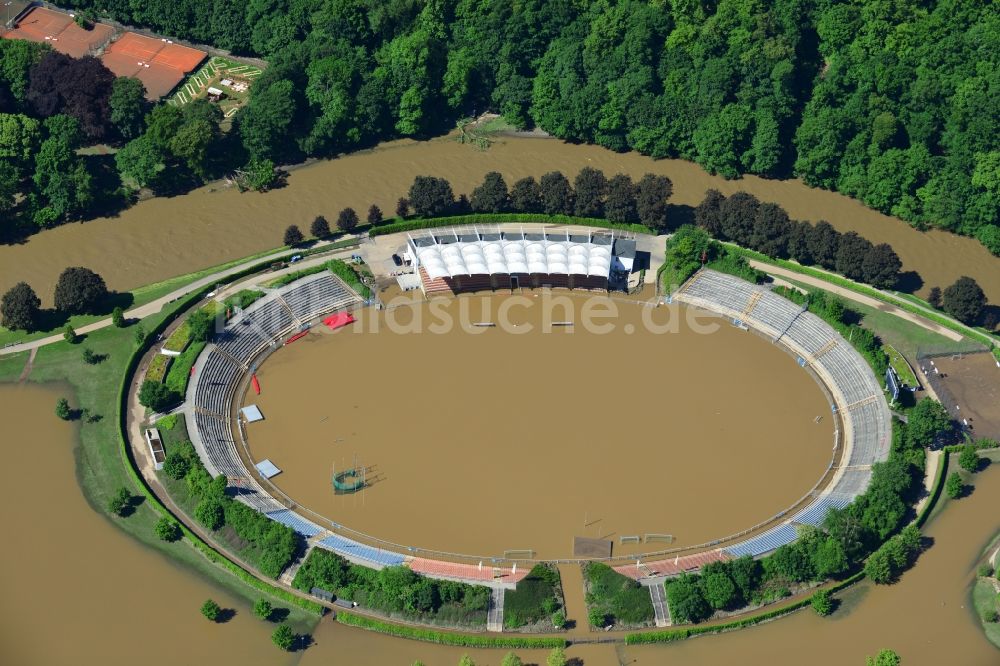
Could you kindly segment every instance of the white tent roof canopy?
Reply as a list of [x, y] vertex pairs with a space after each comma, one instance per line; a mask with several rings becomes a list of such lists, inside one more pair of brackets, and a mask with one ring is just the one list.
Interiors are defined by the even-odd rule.
[[598, 242], [589, 234], [502, 232], [498, 229], [485, 232], [478, 230], [441, 230], [430, 231], [415, 238], [411, 236], [410, 245], [419, 266], [423, 267], [430, 279], [471, 275], [532, 273], [556, 275], [572, 274], [605, 277], [609, 277], [612, 262], [610, 237], [597, 238]]

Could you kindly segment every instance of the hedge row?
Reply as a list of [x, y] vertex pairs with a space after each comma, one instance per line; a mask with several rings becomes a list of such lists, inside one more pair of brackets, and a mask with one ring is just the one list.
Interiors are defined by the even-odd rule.
[[1000, 348], [993, 345], [1000, 345], [1000, 339], [977, 329], [964, 325], [957, 321], [940, 313], [927, 311], [904, 299], [894, 298], [881, 291], [828, 272], [804, 266], [795, 262], [776, 258], [724, 241], [723, 244], [746, 257], [819, 279], [890, 304], [939, 324], [962, 335], [972, 338], [993, 349], [993, 353], [1000, 361]]
[[966, 443], [960, 444], [954, 444], [945, 446], [941, 449], [947, 453], [961, 453], [968, 444], [972, 444], [977, 451], [991, 450], [998, 447], [988, 438], [981, 438], [974, 441], [969, 438], [968, 437]]
[[[127, 404], [128, 390], [139, 363], [152, 341], [160, 334], [180, 315], [204, 297], [210, 288], [206, 287], [185, 297], [177, 302], [172, 313], [164, 318], [156, 328], [149, 332], [145, 342], [136, 349], [131, 356], [119, 387], [118, 404], [119, 452], [123, 463], [134, 484], [154, 509], [163, 516], [177, 520], [185, 537], [213, 563], [220, 565], [249, 586], [317, 614], [325, 612], [322, 605], [302, 598], [262, 581], [219, 553], [192, 531], [166, 508], [137, 471], [128, 445], [127, 424]], [[269, 261], [248, 268], [234, 275], [229, 279], [236, 279], [268, 267]]]
[[[634, 645], [673, 642], [686, 639], [693, 636], [718, 633], [749, 627], [785, 615], [803, 608], [811, 603], [811, 597], [807, 596], [787, 606], [722, 624], [687, 627], [689, 628], [626, 634], [625, 639], [626, 645]], [[863, 572], [859, 572], [828, 588], [831, 593], [841, 590], [865, 578]]]
[[323, 272], [327, 267], [324, 265], [317, 265], [283, 275], [267, 283], [268, 288], [274, 289], [282, 287], [300, 279]]
[[504, 224], [520, 222], [586, 226], [621, 230], [635, 233], [654, 234], [653, 230], [641, 224], [633, 224], [615, 223], [605, 219], [577, 217], [573, 216], [518, 213], [496, 213], [492, 214], [475, 214], [429, 218], [410, 219], [370, 228], [369, 235], [373, 237], [414, 230], [463, 225], [486, 224]]
[[358, 274], [347, 262], [337, 259], [332, 259], [324, 264], [324, 267], [341, 279], [359, 294], [363, 299], [368, 300], [371, 296], [371, 289], [362, 282]]
[[807, 597], [788, 606], [723, 624], [704, 626], [694, 626], [689, 628], [627, 634], [625, 638], [625, 644], [632, 645], [673, 642], [686, 639], [692, 636], [723, 632], [755, 625], [765, 621], [779, 617], [804, 607], [810, 603], [811, 598]]
[[[189, 345], [180, 356], [173, 358], [165, 377], [161, 381], [167, 385], [169, 389], [181, 396], [185, 395], [191, 375], [191, 369], [207, 343], [202, 340]], [[148, 372], [146, 379], [150, 379]]]
[[536, 649], [547, 649], [566, 646], [566, 642], [563, 638], [510, 636], [506, 637], [494, 637], [478, 635], [468, 635], [404, 625], [395, 624], [380, 620], [338, 610], [336, 618], [342, 624], [383, 634], [445, 645], [475, 648]]

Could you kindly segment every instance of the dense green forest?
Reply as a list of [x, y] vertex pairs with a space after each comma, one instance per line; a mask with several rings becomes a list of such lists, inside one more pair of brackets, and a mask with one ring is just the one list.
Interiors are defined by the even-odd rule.
[[518, 126], [536, 125], [560, 138], [663, 157], [687, 158], [729, 178], [748, 172], [773, 177], [799, 176], [813, 186], [835, 189], [920, 226], [935, 225], [976, 237], [1000, 254], [1000, 16], [988, 0], [854, 0], [599, 1], [567, 0], [199, 0], [71, 0], [70, 4], [176, 36], [267, 59], [270, 64], [236, 123], [249, 156], [286, 163], [306, 155], [332, 155], [395, 136], [426, 136], [449, 128], [459, 118], [494, 109]]

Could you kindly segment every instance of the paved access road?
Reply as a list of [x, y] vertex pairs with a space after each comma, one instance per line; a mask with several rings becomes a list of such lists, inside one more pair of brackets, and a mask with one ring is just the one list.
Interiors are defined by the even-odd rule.
[[777, 276], [819, 288], [845, 298], [877, 309], [883, 312], [902, 318], [926, 329], [955, 341], [959, 341], [963, 339], [962, 335], [931, 320], [885, 302], [813, 277], [752, 259], [748, 262], [755, 268], [771, 275]]
[[[817, 287], [906, 320], [955, 341], [962, 340], [962, 335], [931, 320], [885, 302], [813, 277], [754, 260], [749, 261], [752, 266], [769, 274]], [[186, 285], [160, 298], [126, 312], [127, 319], [141, 319], [161, 311], [165, 305], [203, 288], [223, 281], [253, 265], [267, 262], [287, 255], [290, 250], [280, 250], [239, 264], [204, 277]], [[373, 244], [360, 250], [345, 250], [343, 254], [358, 252], [370, 259], [369, 263], [376, 272], [388, 265], [388, 256], [405, 244], [405, 233], [376, 237]], [[307, 268], [329, 260], [330, 254], [308, 258], [280, 271], [254, 276], [245, 281], [228, 287], [216, 297], [219, 298], [271, 279], [282, 274]], [[664, 236], [640, 236], [639, 249], [650, 252], [651, 259], [646, 281], [655, 281], [656, 270], [663, 261]], [[0, 349], [1, 356], [39, 348], [63, 340], [62, 333]], [[85, 334], [113, 325], [110, 317], [76, 329], [78, 334]], [[314, 247], [321, 247], [331, 242], [323, 240]], [[501, 225], [516, 228], [522, 225]], [[559, 225], [548, 225], [555, 229]]]

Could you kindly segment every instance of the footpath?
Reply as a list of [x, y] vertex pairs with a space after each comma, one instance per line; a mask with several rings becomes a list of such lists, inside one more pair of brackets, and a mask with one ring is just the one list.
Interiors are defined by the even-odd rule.
[[[125, 312], [124, 315], [127, 320], [140, 320], [161, 311], [164, 306], [211, 285], [225, 282], [227, 278], [253, 266], [287, 256], [293, 250], [283, 249], [263, 256], [259, 256], [189, 283], [155, 300]], [[239, 283], [243, 289], [249, 284], [254, 284], [273, 279], [285, 273], [299, 270], [324, 263], [331, 258], [331, 254], [321, 254], [296, 263], [283, 270], [259, 275], [253, 282]], [[16, 345], [0, 348], [0, 356], [33, 350], [64, 340], [62, 332], [45, 337]], [[112, 321], [110, 317], [75, 329], [78, 335], [82, 335], [105, 328], [112, 325]], [[312, 247], [321, 247], [332, 244], [330, 241], [321, 241]], [[337, 240], [350, 239], [349, 235]], [[231, 287], [225, 293], [233, 291]]]
[[819, 288], [842, 297], [906, 320], [933, 332], [955, 341], [962, 341], [962, 335], [931, 320], [880, 300], [833, 284], [817, 278], [799, 273], [764, 262], [748, 259], [749, 264], [753, 267], [771, 275], [777, 276], [800, 283]]

